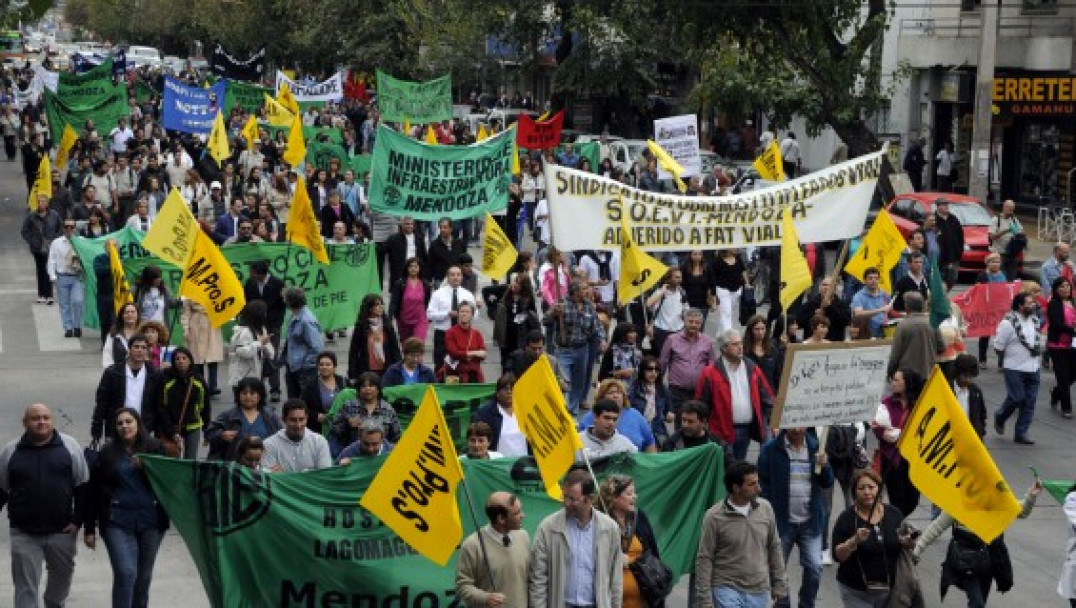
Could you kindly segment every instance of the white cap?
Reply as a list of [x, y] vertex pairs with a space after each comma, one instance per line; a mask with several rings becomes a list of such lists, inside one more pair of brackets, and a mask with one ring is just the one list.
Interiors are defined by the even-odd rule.
[[222, 189], [222, 184], [218, 181], [213, 181], [210, 186], [210, 189]]

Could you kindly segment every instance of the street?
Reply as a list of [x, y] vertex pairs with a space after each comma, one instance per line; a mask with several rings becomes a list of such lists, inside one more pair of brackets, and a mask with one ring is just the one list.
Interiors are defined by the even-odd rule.
[[[94, 393], [101, 371], [98, 333], [90, 330], [80, 339], [64, 339], [57, 306], [36, 305], [33, 262], [18, 232], [26, 212], [25, 187], [18, 163], [0, 163], [0, 297], [0, 384], [6, 388], [0, 406], [0, 441], [6, 442], [21, 435], [21, 415], [28, 404], [41, 401], [52, 407], [58, 429], [75, 437], [83, 446], [88, 440]], [[1070, 529], [1057, 502], [1044, 492], [1029, 519], [1016, 521], [1006, 537], [1015, 574], [1014, 591], [992, 597], [990, 606], [1062, 605], [1055, 589]], [[1054, 382], [1052, 372], [1044, 371], [1035, 422], [1031, 430], [1035, 446], [1016, 446], [1011, 435], [1001, 439], [990, 430], [985, 443], [1019, 498], [1032, 481], [1028, 466], [1033, 464], [1045, 479], [1076, 478], [1072, 465], [1074, 420], [1065, 420], [1050, 410], [1047, 395]], [[195, 608], [208, 605], [196, 569], [179, 535], [173, 530], [166, 535], [156, 566], [151, 593], [151, 606]], [[107, 606], [113, 576], [103, 544], [93, 552], [80, 544], [69, 606]], [[919, 570], [928, 606], [964, 606], [963, 593], [951, 588], [945, 603], [938, 598], [938, 573], [948, 540], [948, 533], [926, 553]], [[982, 372], [978, 381], [986, 396], [988, 409], [993, 410], [1004, 399], [1004, 382], [992, 356], [990, 368]], [[0, 606], [10, 605], [8, 525], [0, 527]], [[834, 567], [825, 568], [818, 606], [840, 606]], [[686, 606], [687, 582], [686, 575], [668, 602], [668, 606]], [[924, 498], [913, 522], [922, 529], [928, 522], [929, 504]], [[789, 573], [794, 595], [799, 581], [798, 560], [794, 556]], [[347, 340], [337, 339], [333, 349], [346, 358]], [[491, 324], [483, 313], [480, 327], [489, 335]], [[706, 332], [712, 337], [715, 323], [712, 318]], [[213, 404], [216, 412], [227, 405], [219, 402]], [[646, 497], [640, 496], [640, 503], [645, 509]]]

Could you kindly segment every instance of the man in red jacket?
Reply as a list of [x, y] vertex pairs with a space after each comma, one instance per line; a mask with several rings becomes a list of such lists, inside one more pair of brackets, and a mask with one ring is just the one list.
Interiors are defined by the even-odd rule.
[[744, 460], [751, 440], [763, 443], [769, 436], [767, 425], [772, 408], [773, 392], [762, 371], [753, 361], [743, 358], [743, 343], [741, 334], [735, 330], [729, 330], [718, 336], [718, 346], [721, 354], [714, 363], [703, 370], [696, 386], [696, 398], [712, 408], [709, 424], [710, 431], [725, 442], [732, 444], [734, 458]]

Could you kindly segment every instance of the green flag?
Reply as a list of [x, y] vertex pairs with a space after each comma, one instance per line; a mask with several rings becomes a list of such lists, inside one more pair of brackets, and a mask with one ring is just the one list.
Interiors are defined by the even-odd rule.
[[936, 259], [932, 256], [927, 256], [930, 260], [930, 265], [928, 281], [928, 286], [930, 297], [930, 322], [932, 327], [937, 328], [945, 319], [949, 318], [951, 314], [950, 301]]
[[362, 154], [354, 156], [349, 156], [343, 147], [336, 143], [311, 142], [308, 138], [307, 145], [306, 162], [320, 169], [329, 170], [331, 160], [335, 158], [339, 161], [340, 171], [342, 172], [348, 169], [354, 170], [357, 178], [360, 183], [362, 175], [370, 171], [372, 156], [368, 154]]
[[235, 106], [240, 106], [248, 113], [255, 112], [264, 105], [264, 96], [267, 94], [271, 96], [275, 94], [273, 89], [226, 78], [227, 82], [224, 105], [224, 115], [229, 115]]
[[499, 211], [507, 206], [516, 133], [515, 126], [483, 142], [467, 146], [431, 146], [407, 137], [381, 124], [378, 130], [372, 162], [369, 200], [371, 208], [379, 212], [396, 216], [409, 215], [417, 220], [462, 219]]
[[60, 71], [58, 79], [59, 87], [74, 86], [79, 86], [88, 82], [92, 82], [98, 80], [111, 80], [113, 76], [113, 58], [110, 57], [100, 64], [82, 73], [78, 73], [67, 71]]
[[[341, 130], [336, 128], [326, 127], [302, 126], [304, 140], [308, 148], [313, 143], [327, 136], [330, 143], [338, 144], [343, 141], [343, 136]], [[267, 131], [272, 139], [276, 139], [278, 132], [282, 132], [287, 136], [290, 130], [290, 126], [281, 126], [261, 125]]]
[[[454, 587], [455, 555], [444, 568], [421, 556], [357, 503], [386, 457], [355, 459], [349, 466], [299, 473], [268, 474], [231, 463], [207, 461], [199, 462], [144, 456], [144, 468], [155, 494], [183, 539], [198, 569], [209, 603], [216, 608], [239, 608], [329, 606], [425, 607], [458, 605]], [[721, 449], [715, 444], [662, 454], [620, 455], [592, 462], [599, 480], [615, 473], [631, 475], [638, 495], [637, 506], [650, 520], [662, 560], [678, 578], [693, 566], [700, 534], [699, 522], [707, 509], [723, 498]], [[520, 497], [525, 514], [524, 527], [531, 535], [544, 518], [563, 507], [547, 496], [533, 458], [463, 461], [466, 485], [480, 506], [492, 492], [508, 490]], [[472, 533], [475, 525], [469, 516], [463, 518], [464, 535]], [[458, 496], [462, 513], [469, 513], [463, 491]]]
[[414, 82], [397, 79], [378, 69], [377, 74], [377, 103], [382, 120], [389, 122], [420, 124], [446, 121], [452, 119], [452, 100], [451, 77], [448, 75], [424, 82]]
[[114, 83], [110, 80], [98, 79], [78, 85], [61, 85], [56, 94], [46, 89], [44, 93], [44, 103], [50, 129], [52, 141], [59, 141], [65, 124], [70, 124], [78, 131], [87, 119], [92, 120], [99, 134], [107, 134], [115, 127], [119, 119], [128, 117], [127, 89], [124, 83]]
[[1071, 480], [1040, 480], [1043, 486], [1052, 497], [1060, 504], [1064, 505], [1065, 501], [1067, 495], [1076, 484]]

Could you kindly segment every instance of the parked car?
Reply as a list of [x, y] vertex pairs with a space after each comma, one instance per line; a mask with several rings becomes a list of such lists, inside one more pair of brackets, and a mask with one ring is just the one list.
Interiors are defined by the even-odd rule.
[[934, 214], [938, 199], [944, 199], [949, 201], [950, 212], [959, 219], [963, 227], [965, 246], [959, 267], [960, 272], [977, 273], [985, 269], [985, 259], [989, 252], [989, 243], [988, 232], [992, 217], [991, 212], [977, 199], [968, 196], [952, 193], [921, 192], [898, 195], [886, 207], [894, 223], [905, 238], [921, 226], [923, 219], [929, 214]]

